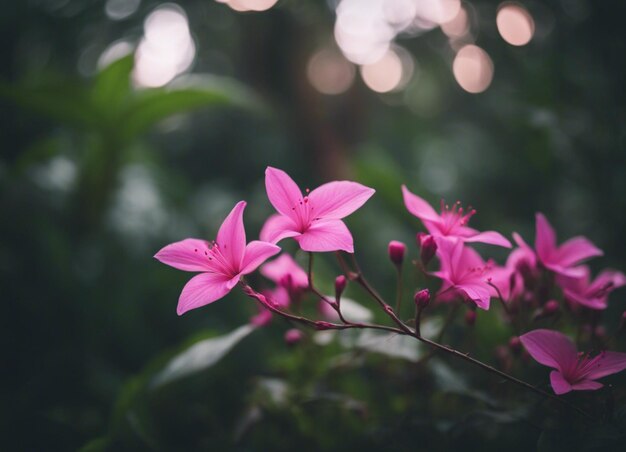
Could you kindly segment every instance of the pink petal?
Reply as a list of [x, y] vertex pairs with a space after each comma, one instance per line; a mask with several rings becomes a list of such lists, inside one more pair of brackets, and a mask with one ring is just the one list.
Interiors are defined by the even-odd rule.
[[177, 310], [178, 315], [181, 315], [188, 311], [211, 303], [225, 296], [234, 286], [231, 279], [224, 275], [213, 273], [204, 273], [195, 276], [185, 285], [179, 298]]
[[154, 257], [161, 262], [165, 264], [184, 271], [204, 271], [211, 270], [212, 267], [205, 253], [209, 251], [208, 242], [197, 239], [187, 239], [170, 244], [161, 249]]
[[559, 371], [552, 371], [550, 374], [551, 385], [555, 393], [555, 394], [559, 395], [570, 392], [573, 388], [570, 384]]
[[336, 181], [321, 185], [310, 193], [309, 200], [311, 211], [311, 217], [329, 219], [340, 219], [349, 215], [362, 206], [375, 192], [375, 190], [355, 182], [345, 181]]
[[244, 275], [251, 273], [253, 271], [266, 260], [280, 252], [280, 247], [270, 243], [262, 241], [251, 241], [246, 247], [244, 256], [241, 265], [241, 274]]
[[550, 259], [556, 248], [556, 236], [552, 227], [544, 215], [540, 213], [536, 213], [536, 234], [535, 247], [538, 255], [544, 263]]
[[532, 251], [532, 249], [528, 244], [517, 232], [513, 232], [513, 239], [517, 244], [520, 248], [525, 249]]
[[445, 225], [441, 221], [443, 220], [439, 219], [437, 221], [433, 221], [422, 219], [422, 222], [429, 234], [435, 237], [446, 236], [448, 235]]
[[243, 212], [246, 206], [246, 201], [240, 201], [235, 206], [223, 222], [218, 232], [216, 240], [222, 255], [226, 258], [232, 269], [239, 269], [243, 258], [246, 245], [246, 236], [243, 221]]
[[[585, 273], [582, 267], [565, 267], [561, 265], [549, 262], [543, 262], [545, 267], [562, 276], [566, 278], [577, 279], [584, 277]], [[563, 278], [561, 281], [565, 281]]]
[[611, 284], [611, 289], [616, 289], [626, 285], [626, 276], [621, 272], [615, 270], [607, 269], [599, 274], [590, 286], [590, 289], [599, 289], [604, 287], [609, 284]]
[[298, 224], [298, 211], [294, 210], [302, 198], [302, 193], [297, 184], [293, 181], [289, 175], [283, 171], [272, 167], [267, 167], [265, 174], [265, 182], [267, 195], [271, 203], [276, 209], [280, 213], [290, 218]]
[[273, 281], [277, 284], [280, 284], [284, 277], [288, 274], [291, 278], [291, 283], [296, 287], [308, 287], [308, 275], [289, 254], [283, 253], [276, 259], [262, 266], [260, 272], [267, 278]]
[[575, 346], [569, 338], [560, 332], [544, 329], [537, 329], [520, 336], [520, 340], [530, 355], [539, 363], [556, 369], [562, 372], [567, 372], [577, 360], [577, 351]]
[[260, 327], [268, 325], [272, 319], [272, 312], [268, 309], [260, 306], [259, 312], [255, 316], [251, 317], [249, 321], [251, 325]]
[[426, 220], [434, 222], [441, 222], [441, 217], [425, 200], [409, 191], [404, 184], [402, 186], [402, 190], [405, 206], [410, 213], [422, 220]]
[[274, 244], [285, 238], [294, 237], [300, 234], [296, 229], [295, 223], [289, 218], [282, 215], [276, 214], [269, 217], [266, 221], [260, 233], [260, 239], [267, 242], [274, 243]]
[[458, 245], [456, 245], [455, 253], [453, 255], [453, 263], [458, 270], [455, 270], [455, 274], [459, 275], [463, 275], [469, 270], [475, 268], [480, 268], [485, 266], [485, 262], [477, 251], [469, 247], [464, 245], [462, 241], [459, 241]]
[[583, 237], [575, 237], [568, 240], [560, 246], [554, 258], [558, 260], [558, 263], [564, 267], [569, 267], [589, 258], [603, 255], [603, 252], [587, 239]]
[[626, 353], [612, 352], [606, 351], [608, 352], [602, 352], [597, 361], [592, 368], [587, 371], [584, 376], [587, 379], [593, 380], [619, 372], [626, 369]]
[[467, 284], [455, 285], [457, 290], [463, 293], [471, 300], [476, 304], [476, 306], [484, 310], [488, 310], [490, 305], [490, 291], [487, 286], [473, 285]]
[[269, 301], [275, 306], [279, 308], [288, 308], [291, 302], [289, 291], [285, 287], [279, 286], [269, 291], [263, 293]]
[[583, 380], [572, 385], [571, 388], [574, 390], [595, 390], [599, 389], [603, 387], [603, 384], [595, 381], [589, 380]]
[[500, 246], [508, 248], [512, 247], [510, 241], [506, 239], [503, 235], [497, 232], [493, 231], [485, 231], [469, 237], [464, 238], [464, 242], [477, 242]]
[[463, 251], [463, 245], [461, 241], [453, 238], [441, 237], [434, 237], [437, 245], [437, 255], [439, 258], [441, 266], [440, 270], [442, 274], [446, 274], [450, 279], [454, 280], [457, 272], [459, 269], [459, 265]]
[[574, 302], [591, 309], [600, 310], [606, 309], [607, 307], [606, 297], [597, 298], [587, 297], [579, 292], [570, 289], [564, 288], [564, 294], [567, 299]]
[[322, 220], [314, 223], [301, 235], [294, 238], [300, 245], [301, 249], [305, 251], [320, 252], [343, 250], [349, 253], [354, 253], [353, 239], [346, 225], [340, 220]]

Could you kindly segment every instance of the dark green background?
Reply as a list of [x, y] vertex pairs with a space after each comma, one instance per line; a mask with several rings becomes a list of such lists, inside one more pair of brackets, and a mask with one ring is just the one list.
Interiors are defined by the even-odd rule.
[[[263, 172], [267, 164], [285, 169], [305, 188], [336, 178], [352, 178], [377, 189], [376, 196], [348, 220], [363, 268], [386, 296], [393, 296], [394, 271], [385, 256], [388, 240], [399, 239], [410, 245], [411, 258], [418, 256], [413, 237], [419, 225], [403, 208], [399, 186], [403, 183], [430, 201], [458, 199], [477, 208], [473, 226], [534, 237], [534, 212], [544, 211], [562, 238], [585, 233], [607, 254], [593, 266], [625, 269], [626, 227], [625, 4], [572, 0], [525, 3], [543, 34], [521, 49], [504, 43], [494, 26], [498, 2], [474, 1], [479, 27], [477, 42], [494, 60], [495, 78], [487, 92], [477, 95], [466, 94], [454, 81], [446, 38], [439, 30], [399, 41], [416, 57], [420, 74], [412, 88], [418, 101], [411, 109], [400, 94], [374, 95], [358, 78], [348, 93], [335, 97], [320, 96], [306, 81], [305, 65], [313, 50], [331, 41], [334, 16], [325, 1], [282, 0], [267, 13], [238, 14], [211, 0], [182, 1], [198, 51], [192, 72], [219, 75], [206, 90], [173, 95], [162, 90], [141, 94], [128, 89], [129, 58], [97, 76], [95, 57], [117, 38], [139, 39], [144, 18], [161, 2], [145, 0], [128, 20], [110, 21], [104, 11], [104, 2], [94, 0], [34, 1], [3, 3], [0, 15], [0, 279], [2, 370], [0, 385], [0, 447], [4, 450], [75, 450], [89, 443], [90, 450], [327, 450], [391, 450], [481, 447], [485, 450], [530, 450], [538, 443], [547, 451], [566, 444], [610, 448], [624, 432], [624, 377], [614, 377], [617, 421], [567, 433], [568, 417], [546, 415], [540, 401], [455, 361], [445, 362], [476, 391], [452, 391], [431, 369], [373, 354], [341, 367], [334, 359], [343, 353], [336, 344], [325, 349], [308, 342], [289, 350], [281, 338], [287, 326], [278, 320], [245, 341], [213, 367], [154, 392], [145, 383], [175, 352], [197, 339], [230, 332], [257, 311], [249, 300], [238, 294], [178, 318], [175, 311], [178, 294], [188, 276], [158, 263], [151, 256], [163, 245], [189, 236], [211, 238], [228, 210], [240, 199], [247, 199], [246, 223], [249, 237], [255, 237], [271, 208], [264, 194]], [[492, 361], [494, 346], [505, 343], [510, 335], [490, 312], [469, 332], [459, 320], [453, 333], [457, 345]], [[277, 405], [262, 389], [261, 378], [279, 378], [289, 386], [288, 401]], [[626, 290], [615, 294], [604, 317], [609, 332], [614, 331], [625, 305]], [[536, 384], [547, 384], [547, 370], [526, 361], [514, 369]], [[331, 258], [320, 260], [320, 283], [328, 292], [338, 269]], [[75, 177], [69, 184], [50, 182], [55, 166], [62, 172], [74, 167]], [[249, 429], [240, 426], [249, 413], [261, 413]], [[485, 247], [480, 250], [503, 261], [503, 250]], [[589, 394], [575, 395], [583, 405]]]

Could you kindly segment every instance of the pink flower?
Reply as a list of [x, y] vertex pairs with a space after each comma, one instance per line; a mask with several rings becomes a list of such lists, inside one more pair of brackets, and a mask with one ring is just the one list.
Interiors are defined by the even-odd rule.
[[307, 274], [289, 254], [284, 253], [272, 261], [265, 264], [261, 267], [260, 272], [266, 277], [274, 282], [278, 285], [292, 289], [306, 289], [309, 285]]
[[498, 287], [507, 302], [520, 296], [525, 292], [526, 284], [537, 276], [537, 265], [535, 253], [523, 240], [517, 233], [513, 233], [513, 237], [520, 247], [514, 249], [508, 256], [505, 266], [496, 269], [493, 275], [493, 283]]
[[225, 296], [238, 282], [241, 276], [251, 273], [268, 258], [278, 253], [281, 249], [276, 245], [261, 241], [253, 241], [246, 245], [246, 238], [243, 220], [243, 211], [246, 205], [245, 201], [240, 201], [235, 206], [222, 224], [218, 232], [216, 241], [210, 243], [206, 241], [197, 239], [187, 239], [168, 245], [159, 251], [154, 257], [163, 263], [184, 271], [197, 272], [203, 272], [192, 278], [185, 286], [179, 298], [177, 313], [181, 315], [188, 311], [211, 303]]
[[[298, 298], [304, 289], [308, 288], [308, 277], [306, 273], [295, 261], [290, 255], [283, 253], [276, 259], [263, 265], [260, 269], [261, 274], [276, 283], [277, 287], [271, 290], [264, 291], [263, 294], [275, 307], [282, 309], [288, 308], [292, 301]], [[259, 304], [259, 313], [250, 320], [253, 325], [262, 326], [266, 325], [271, 321], [272, 315], [271, 311]]]
[[440, 294], [451, 292], [459, 293], [469, 300], [473, 301], [478, 307], [485, 310], [489, 310], [490, 299], [495, 290], [489, 285], [493, 268], [491, 264], [486, 264], [475, 250], [465, 246], [461, 240], [445, 238], [441, 238], [437, 241], [438, 247], [437, 253], [441, 264], [440, 270], [432, 274], [444, 281]]
[[605, 270], [598, 275], [595, 280], [591, 281], [589, 268], [585, 265], [577, 268], [581, 271], [582, 275], [577, 278], [559, 278], [557, 282], [562, 286], [565, 297], [569, 300], [591, 309], [601, 310], [607, 308], [607, 299], [610, 292], [615, 289], [626, 285], [626, 277], [623, 273], [609, 269]]
[[560, 246], [556, 246], [556, 235], [551, 225], [543, 214], [537, 212], [536, 217], [536, 233], [535, 248], [539, 260], [545, 267], [562, 276], [572, 278], [578, 278], [585, 275], [582, 268], [574, 266], [591, 257], [603, 255], [603, 252], [587, 239], [581, 236], [575, 237], [568, 240]]
[[450, 208], [442, 203], [441, 208], [441, 214], [437, 213], [425, 200], [411, 192], [403, 184], [402, 189], [405, 206], [409, 212], [421, 220], [429, 233], [435, 237], [451, 237], [458, 238], [466, 242], [478, 242], [496, 245], [510, 248], [511, 244], [507, 239], [498, 232], [492, 231], [480, 232], [467, 226], [470, 219], [476, 212], [473, 208], [465, 212], [458, 202]]
[[292, 236], [304, 251], [320, 252], [342, 250], [350, 253], [354, 253], [353, 238], [342, 219], [361, 207], [376, 191], [355, 182], [341, 181], [326, 183], [304, 196], [296, 183], [283, 171], [272, 167], [267, 167], [265, 181], [268, 198], [279, 214], [271, 216], [265, 224], [261, 232], [261, 239], [273, 243]]
[[604, 386], [595, 380], [619, 372], [626, 369], [626, 353], [604, 351], [592, 358], [588, 355], [578, 353], [574, 344], [568, 337], [556, 331], [543, 329], [538, 329], [519, 336], [522, 343], [531, 356], [539, 363], [554, 369], [550, 375], [551, 384], [555, 393], [559, 395], [575, 390], [596, 390]]

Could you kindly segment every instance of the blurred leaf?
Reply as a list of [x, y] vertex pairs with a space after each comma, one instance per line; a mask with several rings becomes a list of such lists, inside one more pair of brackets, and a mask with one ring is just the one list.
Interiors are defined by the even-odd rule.
[[378, 149], [368, 149], [368, 152], [355, 162], [356, 177], [359, 182], [376, 188], [378, 196], [384, 198], [384, 202], [393, 210], [398, 211], [402, 211], [404, 205], [400, 193], [400, 185], [403, 183], [409, 183], [412, 181], [406, 181], [403, 172], [399, 169], [397, 165], [387, 154]]
[[62, 139], [57, 136], [52, 136], [36, 141], [29, 146], [22, 152], [18, 156], [17, 160], [15, 164], [15, 169], [18, 173], [23, 172], [28, 169], [53, 157], [61, 152], [64, 144]]
[[[394, 333], [382, 333], [369, 330], [363, 330], [354, 343], [353, 346], [370, 352], [383, 354], [390, 357], [404, 359], [413, 362], [419, 361], [424, 354], [423, 345], [414, 338], [409, 336], [401, 335]], [[343, 334], [340, 339], [347, 338]]]
[[582, 450], [578, 447], [582, 444], [579, 443], [580, 438], [576, 430], [570, 428], [568, 429], [546, 429], [542, 431], [537, 444], [537, 452], [556, 452], [565, 451], [569, 452], [578, 450]]
[[230, 333], [226, 335], [200, 341], [194, 344], [170, 360], [166, 367], [152, 379], [151, 386], [153, 388], [163, 385], [208, 368], [215, 364], [223, 357], [238, 343], [256, 329], [253, 325], [247, 324], [241, 326]]
[[100, 110], [111, 112], [111, 120], [124, 102], [128, 100], [131, 93], [131, 72], [133, 68], [134, 56], [131, 54], [117, 60], [112, 63], [97, 74], [94, 85], [91, 91], [91, 97], [95, 107]]
[[103, 437], [92, 440], [83, 447], [79, 449], [79, 452], [104, 452], [109, 450], [110, 443], [107, 437]]
[[37, 86], [14, 86], [0, 81], [0, 97], [11, 100], [21, 107], [68, 125], [91, 128], [96, 127], [99, 123], [100, 116], [90, 103], [88, 91], [79, 85], [81, 83], [63, 82], [50, 82]]
[[471, 388], [467, 382], [459, 372], [456, 372], [443, 362], [437, 359], [432, 359], [430, 362], [430, 368], [434, 375], [434, 379], [438, 386], [445, 392], [454, 393], [471, 397], [486, 403], [492, 406], [497, 406], [497, 402], [491, 397], [485, 393]]
[[255, 100], [254, 95], [241, 85], [229, 79], [211, 76], [193, 77], [189, 83], [172, 88], [163, 88], [149, 89], [138, 92], [132, 104], [125, 113], [120, 124], [122, 137], [129, 139], [139, 134], [156, 123], [172, 115], [191, 111], [208, 106], [237, 106], [254, 109], [258, 109], [260, 104]]

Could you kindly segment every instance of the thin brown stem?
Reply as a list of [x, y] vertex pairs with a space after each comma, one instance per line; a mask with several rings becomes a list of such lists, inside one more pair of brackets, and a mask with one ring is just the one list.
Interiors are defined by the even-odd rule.
[[462, 353], [452, 348], [434, 341], [425, 338], [413, 331], [398, 318], [391, 308], [367, 281], [364, 277], [354, 255], [352, 255], [352, 260], [357, 272], [357, 277], [356, 281], [363, 286], [368, 293], [378, 302], [386, 313], [398, 326], [405, 333], [434, 348], [455, 356], [469, 362], [520, 386], [524, 387], [536, 393], [565, 405], [574, 410], [583, 416], [590, 417], [588, 413], [563, 399], [540, 389], [530, 384], [518, 379], [483, 362], [473, 358], [467, 353]]
[[[339, 330], [355, 328], [363, 329], [367, 328], [381, 330], [409, 336], [433, 348], [444, 352], [466, 361], [500, 377], [546, 398], [556, 401], [586, 417], [591, 416], [581, 409], [565, 400], [536, 387], [524, 381], [512, 376], [470, 356], [469, 353], [463, 353], [450, 347], [423, 337], [416, 331], [411, 330], [406, 324], [399, 319], [393, 310], [363, 276], [363, 275], [353, 254], [352, 260], [357, 273], [355, 279], [382, 308], [385, 312], [396, 324], [398, 328], [380, 325], [361, 323], [354, 323], [347, 321], [343, 324], [315, 321], [285, 312], [277, 308], [261, 294], [255, 291], [242, 280], [241, 284], [245, 294], [255, 299], [273, 312], [290, 320], [308, 325], [318, 329], [334, 329]], [[309, 283], [312, 288], [311, 272], [312, 256], [309, 260]]]
[[310, 326], [316, 329], [340, 330], [349, 329], [372, 329], [385, 331], [404, 335], [407, 333], [402, 330], [397, 328], [380, 325], [359, 322], [359, 323], [348, 322], [344, 324], [338, 324], [324, 321], [320, 322], [286, 312], [279, 309], [263, 295], [256, 291], [250, 286], [243, 281], [239, 282], [243, 289], [244, 294], [258, 301], [264, 307], [274, 313], [288, 320]]

